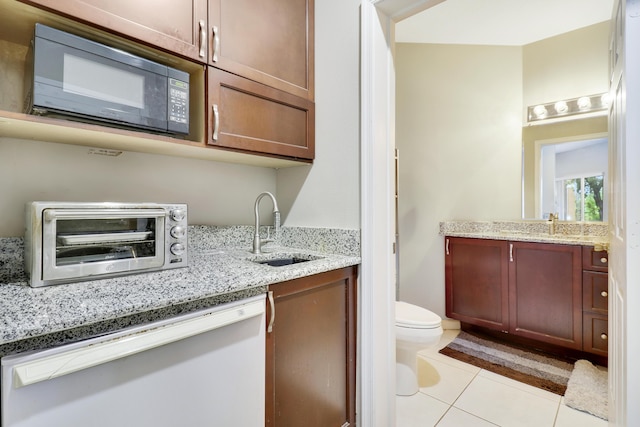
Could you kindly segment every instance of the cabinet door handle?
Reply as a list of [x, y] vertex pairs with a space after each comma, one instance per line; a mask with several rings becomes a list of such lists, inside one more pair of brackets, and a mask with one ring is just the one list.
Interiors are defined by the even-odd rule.
[[601, 294], [601, 296], [606, 298], [607, 296], [608, 298], [608, 292], [606, 291], [602, 291]]
[[511, 242], [509, 245], [509, 258], [510, 262], [512, 262], [514, 261], [513, 256], [513, 245]]
[[218, 27], [213, 25], [212, 30], [213, 44], [212, 61], [217, 63], [218, 59], [219, 39], [219, 34]]
[[204, 20], [200, 20], [199, 22], [200, 36], [200, 40], [199, 57], [204, 58], [205, 58], [206, 54], [205, 52], [207, 39], [206, 34], [206, 25]]
[[450, 241], [447, 237], [446, 242], [446, 255], [450, 255]]
[[601, 337], [602, 340], [607, 340], [608, 338], [607, 334], [603, 333], [602, 333], [600, 337]]
[[606, 264], [608, 260], [606, 257], [602, 257], [601, 259], [600, 257], [600, 262], [604, 264]]
[[212, 140], [217, 142], [218, 138], [219, 118], [219, 113], [217, 104], [212, 105], [213, 119], [213, 123]]
[[272, 333], [274, 321], [275, 319], [275, 306], [274, 302], [273, 291], [268, 291], [268, 298], [270, 306], [270, 318], [267, 330], [268, 333]]

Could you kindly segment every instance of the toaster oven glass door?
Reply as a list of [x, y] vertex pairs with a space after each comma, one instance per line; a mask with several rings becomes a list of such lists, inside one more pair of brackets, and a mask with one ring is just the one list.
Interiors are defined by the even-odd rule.
[[131, 271], [161, 267], [164, 263], [164, 249], [165, 211], [161, 209], [111, 209], [94, 211], [63, 209], [46, 209], [43, 213], [43, 280], [69, 279]]

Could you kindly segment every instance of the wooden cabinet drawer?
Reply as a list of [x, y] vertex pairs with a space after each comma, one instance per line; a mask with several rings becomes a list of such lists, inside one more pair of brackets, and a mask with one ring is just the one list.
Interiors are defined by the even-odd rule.
[[595, 314], [591, 313], [584, 313], [583, 318], [583, 351], [606, 356], [608, 353], [608, 320], [606, 315]]
[[584, 246], [582, 251], [583, 255], [583, 259], [582, 261], [584, 270], [591, 270], [595, 271], [608, 272], [608, 251], [595, 251], [593, 247], [589, 246]]
[[608, 310], [608, 274], [601, 272], [583, 271], [583, 310], [599, 312], [599, 313], [606, 314]]

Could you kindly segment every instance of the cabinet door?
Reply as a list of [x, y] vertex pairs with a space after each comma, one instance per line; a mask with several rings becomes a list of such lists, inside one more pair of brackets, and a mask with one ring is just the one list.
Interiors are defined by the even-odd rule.
[[445, 237], [446, 315], [451, 318], [457, 319], [463, 322], [502, 331], [508, 331], [508, 275], [507, 252], [508, 246], [506, 241]]
[[582, 349], [582, 255], [580, 246], [517, 242], [510, 242], [509, 289], [510, 333], [549, 343], [580, 350]]
[[314, 0], [209, 0], [209, 21], [210, 45], [209, 64], [300, 97], [313, 100], [314, 74]]
[[[275, 314], [271, 332], [267, 331], [266, 347], [266, 425], [281, 427], [332, 427], [353, 426], [355, 422], [356, 281], [357, 267], [342, 269], [277, 284], [270, 286], [274, 300]], [[272, 313], [270, 308], [267, 313], [268, 320]]]
[[207, 0], [100, 0], [22, 0], [23, 2], [52, 11], [93, 26], [176, 54], [202, 62], [206, 61], [207, 37]]
[[313, 102], [269, 87], [209, 66], [208, 75], [208, 131], [207, 144], [218, 147], [306, 160], [313, 160], [314, 156], [315, 127]]

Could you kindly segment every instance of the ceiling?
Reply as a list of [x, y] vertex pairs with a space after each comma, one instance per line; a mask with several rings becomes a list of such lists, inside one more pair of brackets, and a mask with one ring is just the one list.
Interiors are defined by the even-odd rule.
[[441, 3], [396, 24], [396, 42], [417, 43], [520, 46], [560, 34], [605, 21], [611, 18], [614, 0], [446, 0]]

